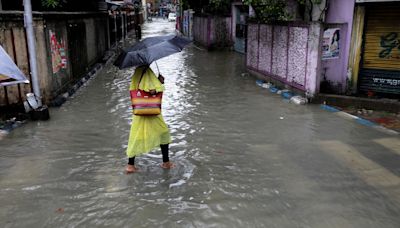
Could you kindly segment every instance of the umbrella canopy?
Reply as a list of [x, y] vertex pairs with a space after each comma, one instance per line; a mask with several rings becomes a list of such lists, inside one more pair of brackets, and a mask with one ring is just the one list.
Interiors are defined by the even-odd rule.
[[191, 42], [191, 41], [185, 38], [180, 37], [173, 35], [163, 36], [151, 37], [144, 39], [140, 42], [125, 50], [117, 59], [114, 64], [121, 69], [143, 65], [149, 65], [153, 62], [157, 60], [175, 53], [182, 51], [183, 48]]
[[22, 72], [16, 65], [10, 57], [2, 47], [0, 44], [0, 86], [5, 86], [17, 84], [22, 83], [29, 83], [29, 81]]

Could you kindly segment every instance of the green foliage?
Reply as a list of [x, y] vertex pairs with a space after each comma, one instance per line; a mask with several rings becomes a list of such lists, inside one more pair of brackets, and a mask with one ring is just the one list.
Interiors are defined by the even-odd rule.
[[[255, 20], [262, 22], [285, 21], [292, 20], [294, 15], [289, 15], [286, 10], [286, 0], [243, 0], [243, 3], [246, 5], [252, 6], [256, 13]], [[304, 6], [309, 5], [310, 9], [312, 9], [313, 5], [317, 5], [322, 3], [322, 0], [296, 0], [299, 4]]]
[[59, 6], [60, 4], [60, 0], [42, 0], [42, 5], [47, 8], [55, 8]]
[[205, 10], [209, 13], [212, 14], [230, 14], [231, 6], [231, 1], [229, 0], [210, 0], [208, 5]]
[[202, 14], [223, 15], [230, 15], [231, 9], [231, 0], [182, 0], [181, 3], [183, 7], [183, 9], [189, 9], [189, 8], [194, 10], [196, 14]]
[[256, 15], [256, 20], [260, 22], [285, 21], [289, 20], [291, 19], [291, 15], [289, 15], [286, 11], [286, 1], [284, 0], [243, 0], [243, 3], [247, 5], [251, 5], [255, 11]]

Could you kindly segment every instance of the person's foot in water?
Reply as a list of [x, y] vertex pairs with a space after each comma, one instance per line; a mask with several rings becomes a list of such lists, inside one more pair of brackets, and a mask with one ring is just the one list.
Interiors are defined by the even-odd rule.
[[138, 168], [134, 166], [136, 165], [129, 165], [129, 163], [126, 167], [126, 172], [127, 174], [134, 173], [138, 171]]
[[175, 167], [175, 163], [174, 165], [173, 163], [169, 161], [167, 162], [163, 162], [161, 165], [162, 168], [165, 169], [170, 169]]

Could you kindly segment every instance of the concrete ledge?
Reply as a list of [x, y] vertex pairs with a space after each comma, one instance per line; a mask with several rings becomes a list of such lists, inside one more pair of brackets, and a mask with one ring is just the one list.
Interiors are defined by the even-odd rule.
[[324, 105], [320, 105], [320, 108], [324, 110], [332, 113], [342, 118], [346, 119], [350, 121], [354, 121], [358, 123], [358, 124], [365, 125], [363, 126], [374, 128], [374, 129], [387, 134], [394, 135], [399, 135], [399, 132], [384, 127], [378, 124], [366, 119], [341, 111], [335, 108], [328, 105], [322, 104]]
[[396, 100], [386, 99], [379, 99], [363, 98], [347, 96], [338, 95], [322, 94], [317, 94], [311, 101], [311, 103], [320, 104], [324, 104], [344, 108], [349, 107], [353, 107], [359, 109], [364, 109], [380, 111], [384, 111], [394, 113], [400, 113], [400, 101]]
[[289, 89], [296, 94], [298, 94], [304, 96], [305, 96], [305, 92], [289, 85], [285, 84], [282, 82], [278, 80], [272, 78], [265, 75], [252, 70], [247, 68], [248, 72], [252, 75], [258, 79], [263, 80], [267, 82], [270, 82], [279, 88]]

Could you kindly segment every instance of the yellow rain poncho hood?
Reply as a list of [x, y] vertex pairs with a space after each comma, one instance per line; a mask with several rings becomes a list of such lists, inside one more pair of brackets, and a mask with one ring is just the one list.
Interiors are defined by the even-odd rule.
[[[136, 69], [131, 81], [130, 90], [140, 89], [145, 91], [148, 92], [151, 90], [156, 90], [156, 92], [163, 92], [164, 90], [164, 85], [160, 82], [155, 74], [151, 69], [151, 68], [146, 67], [142, 66], [144, 67], [139, 67]], [[138, 84], [139, 84], [139, 88], [137, 88]], [[143, 73], [144, 69], [145, 71], [143, 75]]]

